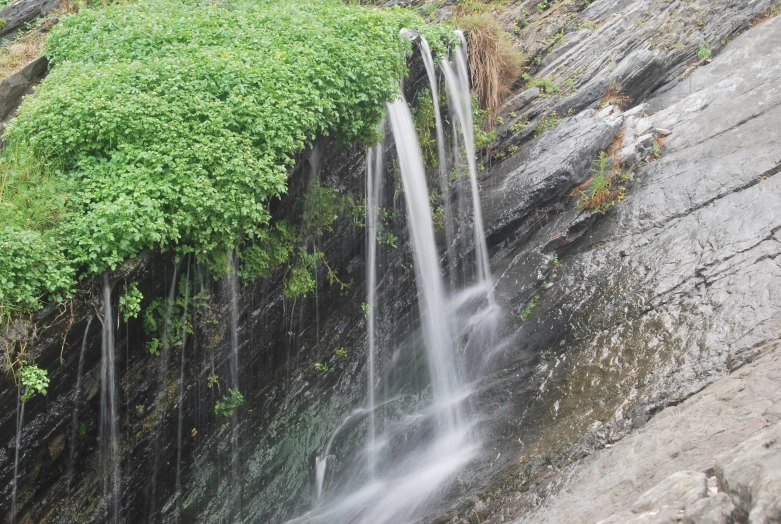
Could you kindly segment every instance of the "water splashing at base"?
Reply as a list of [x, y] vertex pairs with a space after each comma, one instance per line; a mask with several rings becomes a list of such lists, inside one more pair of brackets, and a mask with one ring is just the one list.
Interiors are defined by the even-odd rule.
[[[472, 388], [468, 385], [470, 361], [479, 361], [499, 314], [494, 301], [478, 195], [471, 116], [471, 104], [464, 60], [455, 73], [448, 62], [443, 62], [451, 102], [457, 109], [460, 136], [452, 137], [455, 148], [461, 141], [469, 157], [472, 200], [470, 223], [474, 220], [476, 284], [446, 295], [436, 243], [425, 170], [411, 112], [403, 96], [387, 106], [387, 116], [395, 146], [400, 184], [395, 192], [405, 199], [409, 245], [412, 252], [419, 313], [418, 330], [399, 341], [388, 325], [378, 332], [377, 318], [385, 300], [393, 300], [393, 294], [382, 290], [387, 284], [377, 273], [390, 270], [379, 262], [378, 251], [383, 249], [378, 240], [385, 226], [380, 220], [387, 205], [381, 189], [389, 184], [392, 169], [385, 173], [382, 147], [369, 148], [366, 159], [367, 185], [366, 211], [367, 251], [367, 407], [353, 409], [334, 430], [314, 464], [313, 511], [290, 522], [337, 523], [407, 524], [425, 516], [451, 488], [463, 467], [475, 459], [481, 447], [474, 428], [478, 419], [468, 408]], [[435, 104], [441, 183], [445, 194], [449, 188], [445, 176], [444, 128], [439, 115], [433, 60], [424, 38], [419, 40]], [[394, 366], [416, 366], [419, 360], [425, 363], [425, 384], [391, 384]], [[365, 446], [356, 449], [339, 442], [351, 442], [365, 428]], [[385, 400], [379, 403], [374, 396], [378, 377], [382, 377]], [[378, 424], [375, 415], [381, 405], [386, 413], [384, 423]], [[465, 52], [463, 47], [456, 52], [456, 61]], [[449, 232], [448, 246], [454, 244]]]

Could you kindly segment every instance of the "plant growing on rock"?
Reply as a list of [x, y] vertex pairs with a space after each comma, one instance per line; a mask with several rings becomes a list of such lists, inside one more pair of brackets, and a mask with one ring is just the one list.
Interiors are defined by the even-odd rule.
[[611, 163], [605, 152], [601, 152], [598, 158], [594, 161], [592, 170], [593, 176], [583, 184], [574, 190], [574, 194], [579, 196], [578, 206], [597, 214], [604, 214], [612, 207], [625, 198], [626, 188], [621, 184], [627, 179], [616, 160]]
[[49, 384], [49, 378], [46, 370], [41, 369], [35, 364], [24, 363], [18, 373], [20, 387], [24, 388], [20, 398], [21, 402], [25, 402], [31, 398], [35, 393], [46, 395]]
[[141, 311], [141, 301], [144, 297], [139, 290], [136, 282], [132, 282], [130, 285], [126, 285], [124, 293], [119, 299], [120, 311], [122, 313], [124, 321], [127, 322], [131, 318], [136, 318]]
[[710, 58], [712, 53], [707, 43], [702, 43], [699, 47], [696, 54], [698, 59], [703, 60]]
[[537, 137], [543, 133], [547, 130], [558, 125], [562, 122], [562, 119], [558, 117], [557, 113], [554, 109], [549, 115], [543, 115], [535, 126], [533, 136]]
[[511, 36], [499, 23], [495, 18], [487, 14], [482, 14], [458, 18], [456, 23], [466, 32], [469, 48], [469, 67], [472, 87], [478, 96], [480, 107], [488, 112], [487, 126], [493, 126], [502, 98], [509, 92], [512, 85], [520, 76], [523, 54], [516, 48]]
[[222, 399], [217, 401], [215, 405], [215, 414], [219, 416], [233, 416], [234, 410], [244, 404], [244, 398], [238, 389], [229, 388], [228, 395], [224, 395]]
[[[219, 257], [237, 247], [267, 246], [276, 229], [267, 204], [287, 191], [287, 176], [296, 156], [319, 136], [336, 134], [343, 142], [374, 142], [385, 102], [395, 97], [399, 78], [406, 73], [405, 52], [412, 44], [397, 37], [400, 27], [415, 28], [426, 35], [435, 52], [442, 52], [453, 33], [446, 26], [428, 26], [412, 11], [368, 9], [331, 0], [230, 0], [221, 3], [152, 0], [136, 4], [118, 3], [99, 8], [83, 7], [78, 14], [66, 17], [52, 30], [44, 50], [54, 68], [32, 96], [28, 97], [3, 136], [7, 144], [0, 166], [0, 312], [6, 318], [39, 309], [44, 301], [68, 297], [78, 280], [108, 270], [150, 248], [195, 254], [219, 273]], [[285, 256], [277, 243], [265, 262], [271, 266]]]

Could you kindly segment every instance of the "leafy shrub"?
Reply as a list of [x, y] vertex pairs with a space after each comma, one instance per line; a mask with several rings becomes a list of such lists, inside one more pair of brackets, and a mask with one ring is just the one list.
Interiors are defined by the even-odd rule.
[[232, 416], [235, 409], [244, 404], [244, 398], [238, 389], [229, 388], [229, 394], [222, 397], [222, 399], [217, 401], [215, 405], [215, 413], [219, 416]]
[[120, 310], [123, 316], [125, 323], [131, 318], [136, 318], [141, 310], [141, 301], [144, 297], [139, 290], [136, 282], [132, 282], [129, 286], [126, 285], [124, 294], [120, 297], [119, 302]]
[[49, 384], [49, 378], [46, 370], [40, 369], [36, 364], [24, 364], [21, 368], [19, 372], [20, 385], [24, 388], [21, 397], [21, 402], [25, 402], [31, 398], [33, 394], [37, 392], [42, 395], [46, 395]]
[[[251, 253], [255, 272], [261, 275], [287, 256], [269, 227], [268, 201], [286, 192], [288, 171], [296, 155], [320, 135], [336, 134], [345, 142], [375, 140], [384, 104], [395, 96], [399, 79], [406, 71], [404, 53], [412, 44], [397, 37], [400, 27], [416, 27], [426, 34], [434, 49], [441, 51], [448, 28], [424, 25], [411, 11], [366, 9], [332, 0], [229, 0], [215, 4], [189, 0], [151, 0], [145, 2], [84, 9], [63, 19], [53, 30], [44, 49], [54, 68], [32, 97], [27, 98], [3, 136], [8, 143], [0, 179], [15, 198], [0, 197], [0, 308], [38, 309], [42, 300], [67, 294], [77, 279], [104, 271], [150, 247], [196, 253], [207, 262], [242, 244], [262, 246]], [[270, 245], [272, 250], [264, 260], [257, 250]], [[40, 210], [44, 220], [37, 220], [29, 210]]]

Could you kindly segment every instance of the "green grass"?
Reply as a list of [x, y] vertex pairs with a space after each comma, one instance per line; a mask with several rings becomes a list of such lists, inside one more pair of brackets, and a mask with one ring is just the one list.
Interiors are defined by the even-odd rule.
[[28, 97], [3, 135], [8, 145], [0, 160], [0, 312], [5, 318], [38, 309], [46, 300], [66, 298], [78, 280], [113, 268], [149, 248], [194, 254], [217, 267], [228, 250], [244, 246], [275, 250], [264, 261], [274, 260], [285, 247], [268, 240], [281, 238], [267, 210], [269, 201], [286, 193], [288, 172], [296, 156], [321, 135], [337, 135], [343, 142], [374, 141], [385, 102], [394, 98], [399, 80], [406, 72], [404, 53], [412, 44], [397, 37], [400, 27], [415, 27], [426, 33], [436, 52], [442, 50], [450, 29], [425, 25], [412, 11], [368, 9], [331, 0], [229, 0], [221, 2], [151, 0], [140, 3], [82, 9], [78, 14], [64, 18], [52, 31], [44, 49], [54, 68], [32, 97]]

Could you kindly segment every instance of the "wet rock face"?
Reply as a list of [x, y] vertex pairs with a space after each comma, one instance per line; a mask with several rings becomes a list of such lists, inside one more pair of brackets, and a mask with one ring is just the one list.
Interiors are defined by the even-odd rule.
[[[626, 198], [603, 217], [590, 218], [587, 230], [572, 242], [573, 228], [585, 214], [566, 208], [533, 224], [539, 229], [516, 244], [510, 237], [494, 245], [495, 258], [511, 261], [494, 265], [502, 271], [498, 289], [510, 291], [519, 313], [536, 293], [536, 309], [520, 327], [518, 339], [548, 350], [531, 379], [538, 389], [523, 416], [536, 419], [540, 444], [528, 454], [553, 456], [552, 464], [531, 460], [531, 467], [496, 487], [494, 521], [521, 516], [550, 496], [551, 506], [529, 514], [525, 522], [563, 522], [606, 518], [591, 502], [594, 489], [580, 489], [569, 477], [579, 470], [556, 469], [623, 438], [725, 374], [744, 366], [778, 339], [781, 316], [780, 259], [781, 157], [777, 146], [779, 139], [781, 20], [775, 18], [734, 40], [712, 63], [695, 69], [690, 78], [649, 98], [641, 116], [632, 111], [624, 112], [621, 133], [638, 143], [648, 133], [664, 137], [661, 157], [636, 167]], [[643, 467], [627, 467], [633, 456], [622, 456], [602, 468], [628, 469], [623, 482], [636, 483], [635, 476], [657, 476], [663, 461], [642, 461]], [[483, 179], [484, 186], [500, 192], [520, 169], [499, 167]], [[706, 436], [682, 427], [667, 434], [691, 448]], [[614, 522], [661, 522], [681, 515], [633, 515], [614, 517]], [[606, 482], [604, 505], [626, 491], [626, 484]], [[517, 266], [538, 266], [537, 279], [521, 280]], [[524, 151], [539, 147], [533, 142], [502, 165], [525, 164]], [[709, 501], [706, 507], [690, 510], [721, 515], [724, 504]], [[528, 191], [537, 186], [533, 175], [517, 183]], [[551, 493], [568, 493], [560, 504]], [[558, 253], [559, 268], [551, 259], [551, 251]], [[593, 118], [613, 118], [617, 115], [599, 113]], [[559, 127], [579, 125], [566, 119]], [[605, 476], [603, 471], [592, 471], [592, 478]], [[488, 209], [498, 199], [485, 198]], [[563, 135], [568, 131], [556, 129], [547, 132]], [[502, 216], [487, 210], [486, 217]], [[761, 402], [757, 396], [745, 403]], [[700, 463], [697, 472], [710, 466]], [[670, 451], [677, 458], [682, 451]]]
[[[613, 518], [612, 522], [728, 522], [777, 507], [774, 471], [750, 465], [776, 456], [756, 442], [714, 462], [712, 458], [779, 420], [779, 367], [766, 361], [781, 324], [781, 152], [781, 17], [765, 23], [721, 46], [770, 2], [668, 2], [598, 0], [581, 15], [595, 26], [572, 28], [539, 66], [545, 76], [567, 78], [582, 69], [571, 89], [552, 96], [531, 87], [510, 100], [495, 149], [506, 157], [481, 174], [481, 194], [497, 294], [508, 316], [494, 353], [483, 355], [473, 400], [486, 453], [461, 474], [443, 509], [429, 520], [443, 522], [573, 522]], [[122, 508], [125, 521], [174, 522], [179, 507], [186, 522], [282, 522], [311, 505], [314, 460], [339, 422], [365, 398], [363, 229], [346, 225], [323, 241], [330, 265], [354, 284], [343, 293], [320, 283], [317, 296], [294, 303], [283, 298], [280, 277], [242, 288], [239, 299], [240, 385], [249, 409], [239, 418], [240, 489], [231, 482], [231, 429], [213, 410], [222, 393], [208, 377], [228, 377], [230, 308], [225, 286], [217, 281], [205, 285], [213, 308], [184, 346], [184, 382], [179, 383], [181, 348], [173, 350], [163, 371], [168, 386], [159, 394], [160, 361], [146, 353], [140, 320], [117, 329], [121, 402]], [[88, 334], [81, 391], [75, 391], [79, 353], [89, 315], [100, 305], [86, 299], [65, 312], [52, 308], [39, 316], [35, 352], [53, 380], [49, 396], [28, 402], [21, 442], [19, 517], [36, 522], [85, 522], [97, 519], [101, 494], [97, 441], [101, 327], [94, 321]], [[573, 191], [592, 176], [592, 160], [615, 143], [629, 179], [626, 198], [602, 216], [579, 209]], [[411, 257], [401, 238], [383, 286], [394, 309], [380, 319], [382, 334], [402, 341], [413, 334], [416, 298], [410, 275]], [[0, 392], [0, 485], [4, 486], [0, 512], [8, 516], [15, 441], [16, 387], [6, 378]], [[328, 185], [362, 195], [363, 151], [326, 147], [321, 172]], [[174, 265], [171, 258], [152, 255], [122, 278], [138, 278], [146, 300], [167, 295]], [[615, 104], [596, 107], [613, 83], [634, 99], [625, 112]], [[334, 454], [363, 445], [364, 428], [358, 424], [337, 441]], [[308, 186], [310, 167], [304, 158], [291, 178], [291, 196], [301, 195]], [[175, 481], [181, 391], [182, 401], [182, 491], [177, 497]], [[534, 124], [555, 108], [562, 122], [535, 137]], [[703, 38], [712, 44], [714, 59], [708, 64], [691, 59]], [[411, 382], [425, 376], [425, 362], [412, 359], [406, 369]], [[571, 5], [561, 1], [544, 17], [577, 24], [557, 11]], [[70, 437], [74, 402], [82, 402], [75, 439]], [[71, 452], [76, 465], [72, 486], [67, 486]], [[294, 212], [290, 201], [282, 201], [274, 213]], [[348, 358], [336, 359], [334, 349], [346, 347]], [[315, 371], [314, 362], [328, 362], [328, 372]], [[662, 142], [660, 159], [648, 156]]]

